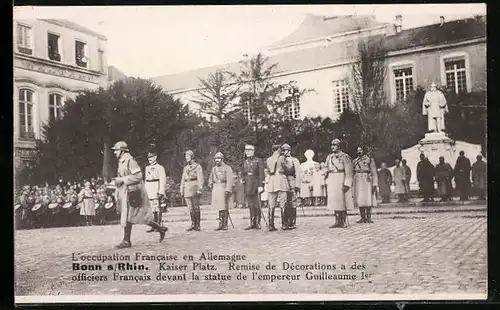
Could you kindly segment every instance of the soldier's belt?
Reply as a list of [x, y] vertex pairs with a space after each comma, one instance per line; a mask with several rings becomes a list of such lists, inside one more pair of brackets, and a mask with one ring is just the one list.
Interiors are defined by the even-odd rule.
[[198, 179], [196, 178], [189, 178], [185, 179], [185, 181], [195, 181]]
[[146, 180], [146, 182], [159, 182], [159, 179], [152, 179], [150, 180]]
[[346, 171], [344, 170], [338, 170], [334, 171], [329, 171], [329, 173], [343, 173]]
[[93, 197], [84, 197], [81, 199], [93, 199]]
[[358, 173], [369, 173], [372, 171], [366, 170], [356, 170], [353, 172]]
[[227, 183], [227, 181], [219, 180], [215, 180], [214, 183]]

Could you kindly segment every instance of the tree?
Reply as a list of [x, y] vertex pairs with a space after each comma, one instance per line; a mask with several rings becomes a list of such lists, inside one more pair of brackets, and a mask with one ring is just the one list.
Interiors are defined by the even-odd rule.
[[237, 82], [235, 74], [225, 71], [216, 71], [215, 73], [211, 73], [207, 78], [200, 78], [200, 86], [202, 89], [197, 92], [200, 98], [192, 100], [193, 102], [198, 104], [202, 113], [215, 117], [215, 123], [231, 116], [237, 111], [237, 104], [236, 102], [239, 95], [240, 86]]
[[[49, 122], [43, 126], [43, 140], [37, 141], [38, 149], [37, 163], [34, 169], [37, 182], [53, 182], [60, 176], [67, 180], [74, 180], [93, 177], [102, 173], [104, 142], [126, 141], [132, 153], [142, 166], [146, 164], [146, 153], [150, 144], [155, 143], [158, 148], [160, 161], [172, 175], [180, 175], [179, 171], [183, 167], [177, 165], [177, 160], [182, 160], [184, 149], [170, 147], [174, 145], [184, 145], [184, 133], [197, 126], [200, 122], [187, 107], [171, 97], [149, 81], [141, 79], [130, 79], [116, 82], [107, 89], [102, 88], [96, 91], [85, 91], [78, 95], [75, 100], [70, 100], [65, 104], [63, 117]], [[115, 173], [117, 169], [110, 169]]]

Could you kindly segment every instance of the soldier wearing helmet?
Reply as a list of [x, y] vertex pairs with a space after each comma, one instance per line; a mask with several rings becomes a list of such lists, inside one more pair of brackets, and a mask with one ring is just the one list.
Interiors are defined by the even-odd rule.
[[286, 204], [284, 209], [282, 209], [282, 229], [285, 230], [296, 229], [296, 213], [298, 194], [300, 193], [301, 175], [301, 169], [299, 160], [296, 158], [291, 156], [291, 149], [290, 145], [285, 143], [281, 147], [282, 156], [284, 157], [283, 167], [288, 183], [288, 187]]
[[331, 144], [332, 153], [327, 156], [326, 161], [326, 175], [325, 175], [327, 191], [327, 207], [335, 213], [335, 224], [329, 227], [332, 228], [347, 228], [347, 210], [352, 209], [354, 204], [352, 191], [351, 189], [353, 181], [353, 168], [351, 158], [345, 153], [340, 150], [340, 139], [334, 139]]
[[373, 223], [371, 216], [372, 207], [376, 205], [376, 197], [375, 199], [378, 183], [378, 178], [375, 160], [371, 157], [369, 155], [366, 148], [359, 146], [357, 150], [358, 157], [353, 160], [353, 169], [354, 175], [353, 186], [353, 190], [355, 206], [360, 209], [360, 219], [356, 223]]
[[[269, 171], [268, 191], [269, 217], [269, 231], [276, 231], [274, 223], [274, 211], [277, 205], [283, 212], [285, 208], [287, 200], [287, 193], [290, 189], [286, 174], [285, 173], [285, 157], [281, 155], [280, 146], [275, 144], [273, 147], [273, 155], [267, 159], [266, 164]], [[282, 222], [283, 224], [283, 217]]]
[[[157, 154], [155, 150], [154, 151], [155, 146], [150, 144], [150, 149], [147, 156], [148, 158], [148, 164], [145, 169], [145, 186], [153, 213], [154, 219], [155, 222], [162, 223], [162, 212], [160, 204], [163, 200], [165, 196], [166, 180], [166, 176], [164, 167], [160, 165], [157, 161]], [[146, 232], [152, 232], [155, 230], [153, 228]]]
[[224, 156], [220, 151], [214, 155], [215, 164], [212, 168], [208, 181], [209, 188], [212, 188], [212, 198], [211, 205], [219, 210], [219, 226], [215, 229], [216, 231], [228, 229], [227, 225], [229, 216], [229, 203], [232, 192], [232, 188], [234, 180], [234, 177], [232, 169], [229, 165], [225, 164], [223, 160]]
[[190, 213], [191, 221], [191, 227], [186, 230], [188, 231], [200, 231], [201, 212], [200, 209], [200, 198], [203, 188], [203, 173], [201, 165], [200, 165], [194, 161], [194, 155], [193, 151], [189, 150], [185, 152], [185, 159], [188, 164], [184, 167], [181, 179], [180, 192], [182, 197], [184, 197]]
[[167, 228], [154, 221], [152, 211], [149, 202], [148, 196], [144, 187], [142, 171], [139, 165], [129, 152], [127, 144], [122, 141], [118, 141], [112, 148], [118, 160], [117, 178], [113, 179], [117, 188], [115, 193], [118, 210], [121, 214], [120, 218], [120, 222], [124, 230], [124, 234], [123, 241], [115, 248], [124, 248], [131, 247], [131, 232], [133, 224], [144, 224], [148, 225], [156, 231], [158, 231], [160, 236], [159, 241], [161, 242], [165, 236]]
[[260, 158], [254, 157], [255, 149], [254, 145], [248, 144], [245, 147], [245, 159], [242, 170], [244, 174], [242, 174], [244, 185], [245, 201], [249, 209], [250, 215], [250, 225], [244, 230], [256, 229], [260, 229], [261, 213], [262, 211], [259, 204], [259, 194], [263, 191], [265, 175], [264, 174], [264, 166]]

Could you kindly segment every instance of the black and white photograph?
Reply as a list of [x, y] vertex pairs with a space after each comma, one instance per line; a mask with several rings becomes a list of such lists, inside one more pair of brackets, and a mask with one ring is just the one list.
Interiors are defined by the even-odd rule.
[[72, 303], [283, 301], [485, 300], [488, 296], [487, 162], [487, 73], [486, 4], [450, 4], [113, 6], [14, 6], [13, 13], [14, 276], [15, 304]]

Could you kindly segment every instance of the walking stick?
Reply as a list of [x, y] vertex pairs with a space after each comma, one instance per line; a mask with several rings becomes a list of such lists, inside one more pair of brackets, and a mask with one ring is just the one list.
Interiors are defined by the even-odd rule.
[[231, 223], [233, 230], [235, 228], [232, 220], [228, 209], [228, 217]]
[[235, 228], [231, 217], [230, 215], [229, 208], [229, 201], [230, 195], [226, 194], [228, 193], [226, 191], [225, 202], [225, 203], [227, 207], [228, 217], [232, 226], [233, 230]]

